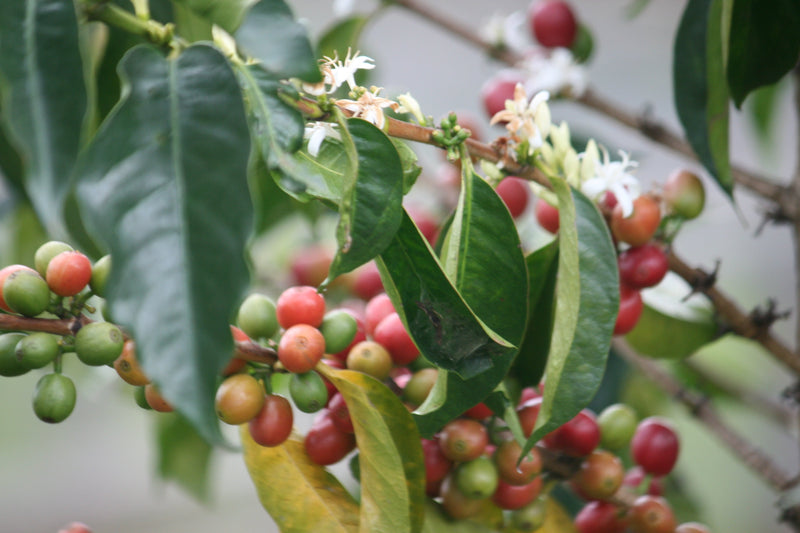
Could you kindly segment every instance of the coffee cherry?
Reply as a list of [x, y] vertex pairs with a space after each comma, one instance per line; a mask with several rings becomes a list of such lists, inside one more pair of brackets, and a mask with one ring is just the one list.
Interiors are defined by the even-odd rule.
[[335, 424], [327, 410], [321, 412], [306, 435], [304, 441], [304, 446], [309, 459], [316, 464], [325, 466], [337, 463], [355, 448], [355, 438], [353, 434], [341, 431]]
[[33, 408], [36, 415], [40, 420], [49, 423], [58, 423], [66, 419], [74, 409], [76, 401], [76, 389], [71, 379], [61, 374], [52, 373], [41, 377], [36, 385], [33, 396]]
[[337, 391], [331, 398], [328, 404], [328, 414], [333, 422], [340, 431], [351, 434], [355, 432], [352, 420], [350, 416], [349, 410], [342, 394]]
[[497, 193], [503, 201], [508, 209], [512, 217], [516, 219], [524, 212], [528, 204], [530, 193], [530, 189], [525, 180], [512, 176], [508, 176], [500, 181], [496, 188]]
[[463, 416], [477, 420], [484, 420], [488, 418], [493, 415], [493, 411], [484, 403], [480, 402], [469, 409], [463, 413]]
[[[228, 362], [221, 372], [221, 376], [227, 376], [238, 373], [246, 366], [246, 361], [236, 356], [235, 351], [234, 354]], [[251, 340], [242, 330], [234, 326], [230, 326], [231, 333], [232, 337], [235, 342], [250, 342]]]
[[544, 524], [546, 516], [546, 497], [540, 497], [529, 504], [519, 509], [513, 510], [510, 516], [512, 526], [517, 530], [526, 532], [539, 530]]
[[443, 453], [437, 440], [429, 439], [421, 439], [421, 443], [425, 462], [426, 480], [427, 483], [439, 482], [451, 471], [453, 464]]
[[291, 257], [290, 264], [290, 269], [295, 283], [302, 286], [318, 286], [326, 279], [333, 258], [331, 253], [325, 247], [314, 245], [299, 250]]
[[145, 410], [152, 410], [152, 408], [147, 401], [146, 395], [145, 386], [136, 386], [134, 389], [134, 399], [137, 405], [141, 408]]
[[578, 30], [577, 21], [572, 9], [568, 3], [561, 0], [537, 0], [529, 7], [529, 23], [532, 34], [541, 45], [547, 47], [557, 47], [570, 48], [575, 40]]
[[14, 264], [0, 269], [0, 308], [8, 312], [13, 312], [6, 302], [3, 296], [3, 289], [6, 279], [13, 273], [19, 270], [25, 270], [33, 272], [33, 269], [24, 265]]
[[593, 501], [586, 504], [575, 517], [574, 522], [575, 527], [579, 533], [622, 533], [626, 530], [627, 524], [627, 517], [624, 510], [609, 502], [597, 501]]
[[629, 332], [635, 327], [638, 322], [644, 307], [643, 301], [640, 292], [621, 283], [620, 288], [620, 297], [619, 308], [613, 332], [614, 335], [623, 335]]
[[412, 374], [410, 378], [403, 389], [402, 399], [406, 402], [415, 407], [421, 405], [427, 397], [435, 384], [438, 377], [438, 370], [434, 368], [423, 368]]
[[356, 319], [348, 312], [344, 310], [335, 310], [325, 314], [322, 323], [319, 328], [325, 339], [325, 353], [336, 353], [341, 351], [348, 347], [354, 338], [357, 332], [358, 326]]
[[68, 244], [60, 241], [50, 241], [41, 245], [36, 251], [34, 255], [34, 269], [44, 278], [46, 275], [47, 268], [52, 258], [63, 252], [70, 251], [74, 251], [74, 248]]
[[521, 403], [517, 408], [517, 413], [522, 429], [523, 433], [526, 437], [530, 437], [535, 427], [536, 421], [541, 407], [542, 397], [538, 396]]
[[696, 522], [687, 522], [677, 526], [674, 533], [710, 533], [710, 529], [703, 524]]
[[661, 417], [650, 417], [641, 421], [636, 430], [631, 441], [631, 452], [633, 460], [647, 472], [656, 476], [662, 476], [671, 472], [677, 460], [679, 451], [679, 440], [676, 432], [671, 423]]
[[454, 519], [458, 520], [462, 520], [478, 514], [484, 505], [484, 500], [471, 498], [462, 493], [458, 487], [453, 474], [445, 477], [441, 485], [440, 494], [442, 501], [442, 505], [447, 514]]
[[522, 76], [518, 71], [509, 69], [499, 72], [493, 77], [485, 81], [481, 88], [480, 95], [486, 113], [489, 118], [493, 117], [497, 113], [505, 109], [506, 100], [513, 100], [516, 85], [525, 81]]
[[613, 453], [603, 450], [595, 450], [584, 460], [579, 471], [572, 479], [580, 494], [588, 499], [606, 499], [615, 494], [622, 484], [625, 472], [622, 461]]
[[553, 206], [543, 199], [540, 198], [536, 200], [535, 209], [536, 218], [540, 226], [549, 232], [554, 234], [558, 232], [560, 221], [558, 208]]
[[145, 398], [148, 405], [155, 411], [164, 413], [171, 412], [174, 410], [172, 406], [163, 396], [158, 388], [152, 383], [150, 383], [144, 387]]
[[660, 496], [643, 495], [636, 499], [630, 510], [631, 523], [635, 530], [642, 533], [674, 533], [676, 523], [673, 511], [666, 500]]
[[238, 311], [237, 320], [239, 327], [248, 337], [255, 338], [270, 338], [278, 331], [279, 327], [277, 316], [276, 307], [272, 300], [265, 296], [260, 294], [250, 294], [240, 306]]
[[234, 374], [223, 381], [218, 388], [215, 397], [215, 408], [218, 418], [226, 424], [239, 425], [251, 420], [260, 412], [265, 400], [265, 392], [258, 380], [249, 374]]
[[684, 169], [679, 169], [672, 173], [668, 178], [663, 187], [662, 196], [669, 211], [686, 219], [691, 219], [695, 218], [702, 212], [705, 201], [705, 194], [702, 182], [696, 174]]
[[47, 284], [53, 292], [60, 296], [66, 297], [75, 295], [82, 291], [90, 281], [92, 274], [92, 266], [88, 257], [81, 253], [76, 251], [65, 251], [53, 257], [50, 261], [47, 267], [46, 276]]
[[293, 427], [293, 413], [289, 401], [281, 395], [269, 394], [264, 399], [262, 407], [255, 417], [248, 422], [248, 429], [253, 440], [261, 446], [271, 447], [280, 445], [288, 439]]
[[539, 451], [535, 448], [531, 449], [527, 455], [519, 462], [522, 449], [518, 442], [514, 440], [507, 440], [498, 445], [493, 455], [493, 459], [497, 467], [500, 478], [505, 482], [512, 485], [525, 485], [529, 483], [538, 476], [542, 468], [542, 461]]
[[114, 367], [119, 376], [126, 382], [135, 386], [142, 386], [147, 385], [150, 381], [144, 373], [136, 357], [134, 341], [129, 340], [124, 342], [122, 352], [113, 364]]
[[296, 324], [285, 331], [280, 339], [277, 352], [279, 359], [288, 372], [303, 373], [312, 370], [321, 359], [324, 354], [325, 342], [322, 333], [316, 328], [306, 324]]
[[[663, 487], [662, 478], [648, 475], [641, 466], [634, 466], [627, 471], [623, 480], [623, 485], [631, 487], [639, 492], [656, 496], [661, 496], [663, 493]], [[642, 484], [647, 477], [647, 486], [643, 487]]]
[[639, 246], [648, 242], [654, 235], [661, 221], [661, 213], [657, 201], [650, 196], [643, 195], [636, 198], [633, 202], [633, 211], [627, 218], [623, 214], [622, 204], [617, 204], [612, 211], [610, 226], [613, 236], [619, 241], [627, 243], [633, 246]]
[[459, 491], [469, 498], [480, 499], [484, 499], [493, 495], [498, 485], [499, 477], [494, 463], [487, 456], [479, 456], [473, 460], [460, 464], [455, 471], [455, 478]]
[[110, 254], [102, 257], [93, 264], [91, 277], [89, 283], [90, 287], [95, 294], [101, 297], [105, 297], [108, 278], [110, 276], [112, 264]]
[[4, 301], [11, 310], [24, 316], [31, 317], [37, 316], [46, 310], [50, 301], [50, 291], [46, 283], [36, 271], [19, 269], [13, 272], [6, 279], [2, 287]]
[[641, 289], [655, 286], [664, 278], [669, 268], [667, 256], [662, 247], [652, 243], [647, 243], [640, 246], [630, 248], [621, 253], [618, 258], [620, 282], [632, 288]]
[[439, 436], [439, 442], [445, 456], [454, 461], [465, 462], [475, 459], [483, 453], [489, 441], [487, 430], [481, 423], [470, 419], [456, 419], [445, 425]]
[[20, 340], [16, 347], [15, 352], [16, 358], [21, 365], [29, 369], [36, 369], [41, 368], [53, 362], [60, 351], [59, 340], [58, 336], [43, 332], [34, 332]]
[[314, 370], [300, 374], [292, 374], [289, 385], [289, 390], [290, 396], [296, 407], [301, 411], [307, 413], [313, 413], [318, 411], [325, 407], [328, 402], [328, 390], [322, 377]]
[[372, 376], [379, 380], [385, 380], [389, 375], [393, 365], [392, 359], [388, 351], [380, 344], [374, 341], [365, 340], [360, 342], [351, 348], [347, 356], [346, 365], [348, 369], [363, 372]]
[[325, 301], [322, 295], [312, 286], [297, 286], [286, 289], [279, 297], [276, 306], [277, 319], [280, 325], [285, 329], [297, 324], [306, 324], [316, 328], [321, 324], [325, 313]]
[[75, 351], [79, 359], [85, 364], [92, 366], [110, 365], [119, 357], [123, 350], [124, 340], [123, 334], [116, 325], [106, 322], [93, 322], [82, 327], [75, 336]]
[[16, 347], [21, 340], [26, 336], [20, 333], [6, 333], [0, 335], [0, 376], [12, 377], [22, 375], [31, 370], [20, 362], [16, 356]]
[[410, 364], [419, 356], [420, 352], [418, 348], [409, 334], [397, 313], [391, 313], [384, 318], [377, 326], [374, 332], [374, 340], [386, 348], [389, 352], [394, 363], [400, 366]]
[[560, 450], [568, 454], [581, 457], [590, 454], [600, 443], [600, 431], [594, 413], [588, 409], [584, 409], [572, 419], [545, 437], [545, 442], [549, 447]]
[[354, 272], [355, 276], [354, 280], [351, 286], [351, 290], [355, 295], [363, 300], [368, 300], [385, 291], [383, 285], [377, 266], [374, 261], [370, 262], [360, 267]]
[[597, 419], [601, 434], [601, 446], [607, 449], [614, 450], [627, 446], [636, 429], [638, 421], [635, 411], [629, 406], [621, 403], [608, 405], [599, 415]]
[[540, 495], [542, 487], [542, 478], [537, 476], [534, 480], [524, 485], [516, 485], [508, 484], [500, 478], [497, 488], [492, 496], [492, 500], [499, 508], [507, 510], [514, 510], [522, 508], [534, 501]]
[[375, 327], [387, 316], [395, 311], [394, 307], [389, 297], [386, 293], [381, 293], [372, 298], [367, 304], [365, 308], [365, 327], [366, 333], [370, 336], [374, 336]]

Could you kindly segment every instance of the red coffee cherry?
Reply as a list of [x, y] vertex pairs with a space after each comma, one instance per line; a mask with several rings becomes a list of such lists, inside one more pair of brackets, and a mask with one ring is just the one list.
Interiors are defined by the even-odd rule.
[[593, 501], [586, 504], [575, 517], [574, 522], [576, 528], [579, 533], [622, 533], [626, 530], [627, 524], [627, 518], [625, 510], [609, 502], [597, 501]]
[[623, 485], [629, 486], [644, 493], [656, 496], [661, 496], [663, 492], [662, 478], [649, 476], [649, 481], [647, 487], [641, 487], [642, 483], [647, 475], [647, 474], [641, 466], [634, 466], [627, 471], [623, 480]]
[[624, 466], [619, 457], [612, 453], [604, 450], [595, 450], [589, 456], [585, 458], [578, 473], [572, 479], [579, 493], [588, 499], [606, 499], [614, 495], [623, 483], [624, 473]]
[[586, 456], [599, 446], [600, 438], [600, 430], [594, 413], [585, 408], [572, 419], [551, 433], [545, 436], [544, 440], [549, 447], [560, 450], [568, 454], [576, 456]]
[[513, 218], [518, 218], [525, 210], [529, 202], [530, 190], [525, 180], [512, 176], [507, 176], [498, 184], [495, 190], [505, 204]]
[[352, 420], [350, 416], [348, 407], [342, 395], [337, 392], [330, 399], [328, 405], [328, 414], [338, 429], [346, 433], [352, 434], [355, 432]]
[[480, 94], [483, 105], [488, 117], [491, 118], [497, 113], [505, 108], [505, 104], [507, 100], [513, 100], [515, 87], [519, 83], [523, 83], [524, 79], [518, 71], [509, 69], [499, 72], [493, 77], [485, 81], [481, 89]]
[[610, 225], [613, 236], [619, 241], [627, 243], [633, 246], [639, 246], [648, 242], [654, 235], [661, 221], [661, 212], [658, 204], [654, 198], [645, 194], [636, 198], [633, 202], [633, 211], [627, 218], [623, 214], [622, 204], [617, 204], [612, 211], [612, 215]]
[[493, 459], [497, 467], [500, 478], [506, 483], [513, 485], [526, 485], [535, 479], [541, 471], [542, 467], [542, 462], [540, 454], [538, 450], [534, 447], [520, 462], [519, 460], [522, 449], [518, 442], [514, 440], [507, 440], [498, 445], [493, 455]]
[[352, 292], [358, 297], [367, 301], [384, 291], [383, 284], [377, 266], [374, 261], [371, 261], [355, 270], [354, 275], [354, 280], [351, 286]]
[[463, 462], [470, 461], [482, 455], [489, 442], [487, 430], [481, 423], [470, 419], [456, 419], [445, 425], [439, 436], [439, 442], [445, 456], [454, 461]]
[[290, 403], [285, 397], [273, 394], [265, 395], [263, 405], [255, 417], [248, 422], [248, 429], [253, 440], [261, 446], [271, 447], [280, 445], [287, 440], [291, 433], [293, 425], [293, 412]]
[[631, 441], [631, 452], [633, 460], [648, 473], [657, 476], [662, 476], [671, 472], [675, 465], [679, 452], [679, 439], [671, 423], [661, 417], [650, 417], [641, 421], [637, 428]]
[[530, 437], [534, 429], [537, 417], [541, 407], [542, 397], [538, 396], [530, 399], [520, 404], [517, 408], [517, 413], [523, 432], [526, 437]]
[[326, 279], [333, 258], [331, 253], [325, 248], [319, 245], [315, 245], [300, 249], [294, 253], [290, 261], [290, 270], [296, 283], [301, 286], [318, 286]]
[[92, 273], [92, 266], [88, 257], [81, 253], [76, 251], [66, 251], [60, 253], [51, 259], [47, 267], [46, 276], [46, 280], [48, 285], [53, 292], [60, 296], [72, 296], [77, 294], [86, 287], [91, 279]]
[[323, 335], [318, 329], [306, 324], [297, 324], [286, 330], [279, 341], [277, 353], [279, 359], [283, 365], [289, 372], [300, 373], [305, 373], [313, 369], [322, 358], [324, 354], [325, 342]]
[[374, 336], [374, 332], [379, 323], [387, 316], [395, 311], [394, 307], [389, 297], [386, 293], [381, 293], [372, 298], [366, 305], [364, 313], [365, 317], [365, 331], [370, 336]]
[[337, 463], [355, 448], [356, 442], [353, 434], [341, 431], [333, 421], [328, 411], [324, 409], [315, 420], [311, 428], [305, 436], [304, 445], [310, 460], [316, 464], [325, 466]]
[[507, 483], [501, 479], [499, 480], [497, 488], [492, 496], [492, 500], [499, 508], [507, 510], [514, 510], [522, 508], [534, 501], [538, 497], [541, 492], [542, 484], [542, 478], [541, 476], [524, 485], [514, 485]]
[[631, 288], [640, 289], [656, 286], [665, 276], [669, 268], [667, 256], [663, 248], [657, 244], [647, 243], [640, 246], [630, 248], [621, 253], [618, 258], [620, 281]]
[[425, 462], [426, 482], [431, 483], [441, 481], [451, 470], [453, 466], [453, 462], [445, 456], [439, 444], [438, 440], [434, 439], [421, 439], [421, 443]]
[[559, 47], [570, 48], [574, 42], [578, 31], [577, 21], [573, 11], [569, 4], [561, 0], [537, 0], [530, 6], [528, 15], [531, 33], [542, 46], [549, 47]]
[[285, 329], [297, 324], [306, 324], [317, 328], [322, 323], [325, 312], [325, 301], [323, 297], [313, 286], [295, 286], [287, 289], [281, 294], [276, 304], [276, 311], [279, 324]]
[[386, 316], [376, 327], [374, 331], [374, 339], [388, 350], [394, 363], [400, 366], [409, 364], [415, 360], [419, 355], [420, 351], [416, 345], [403, 324], [401, 319], [397, 313], [393, 312]]
[[485, 403], [481, 402], [464, 412], [463, 416], [477, 420], [484, 420], [492, 416], [493, 412]]
[[540, 226], [549, 232], [554, 234], [558, 232], [560, 221], [558, 208], [553, 206], [543, 199], [540, 198], [536, 200], [535, 209], [536, 218]]
[[620, 288], [620, 298], [619, 311], [616, 320], [613, 332], [614, 335], [623, 335], [631, 331], [636, 325], [641, 315], [644, 305], [640, 292], [621, 283]]

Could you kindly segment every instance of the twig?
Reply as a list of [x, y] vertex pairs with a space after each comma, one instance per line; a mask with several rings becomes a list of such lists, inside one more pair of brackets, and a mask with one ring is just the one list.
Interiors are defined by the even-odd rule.
[[59, 335], [74, 335], [81, 326], [89, 323], [92, 321], [83, 315], [79, 318], [63, 319], [54, 319], [32, 318], [25, 317], [9, 314], [0, 314], [0, 330], [7, 331], [36, 331], [49, 333]]
[[725, 423], [714, 408], [709, 398], [687, 389], [677, 380], [652, 360], [639, 356], [624, 340], [617, 338], [612, 343], [614, 350], [629, 363], [634, 366], [662, 389], [686, 406], [694, 417], [703, 422], [706, 427], [721, 440], [724, 445], [773, 488], [779, 491], [784, 491], [791, 487], [793, 479], [782, 471], [768, 455], [738, 434]]

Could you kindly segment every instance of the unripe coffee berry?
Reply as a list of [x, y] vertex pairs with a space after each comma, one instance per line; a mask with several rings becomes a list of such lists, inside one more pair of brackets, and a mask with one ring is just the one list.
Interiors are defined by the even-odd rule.
[[41, 368], [51, 363], [59, 353], [60, 349], [58, 339], [55, 335], [43, 332], [35, 332], [21, 339], [17, 345], [15, 350], [15, 354], [17, 359], [21, 365], [29, 369], [36, 369]]
[[237, 317], [237, 322], [242, 331], [251, 338], [270, 338], [278, 331], [279, 327], [276, 311], [276, 307], [270, 298], [261, 294], [250, 294], [240, 306]]
[[122, 332], [116, 325], [106, 322], [95, 322], [84, 325], [75, 336], [75, 351], [79, 359], [85, 364], [92, 366], [110, 365], [119, 357], [123, 350], [124, 340]]
[[17, 270], [7, 277], [2, 287], [4, 301], [11, 310], [24, 316], [31, 317], [37, 316], [46, 310], [50, 301], [50, 291], [46, 283], [39, 274], [31, 270]]
[[37, 417], [46, 423], [59, 423], [68, 417], [73, 410], [76, 402], [76, 389], [71, 379], [61, 374], [48, 374], [39, 379], [35, 388], [33, 398], [33, 408]]

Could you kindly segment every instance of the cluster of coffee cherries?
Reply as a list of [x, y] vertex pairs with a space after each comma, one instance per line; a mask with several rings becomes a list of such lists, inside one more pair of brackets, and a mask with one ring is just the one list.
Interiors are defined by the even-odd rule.
[[[622, 208], [613, 193], [606, 193], [599, 204], [608, 224], [618, 252], [618, 266], [620, 281], [620, 306], [614, 330], [615, 335], [626, 334], [636, 326], [643, 309], [641, 290], [655, 286], [664, 278], [669, 268], [665, 242], [673, 236], [668, 233], [677, 223], [697, 217], [703, 209], [705, 200], [704, 188], [700, 179], [696, 174], [684, 169], [678, 169], [668, 176], [659, 194], [647, 194], [637, 197], [633, 202], [633, 212], [627, 217], [623, 215]], [[535, 204], [536, 217], [541, 227], [555, 234], [559, 227], [559, 210], [541, 198]]]
[[[86, 301], [93, 295], [102, 296], [111, 265], [109, 256], [104, 257], [93, 264], [87, 256], [61, 241], [50, 241], [39, 247], [34, 255], [34, 267], [18, 264], [10, 265], [0, 270], [0, 307], [6, 320], [2, 329], [7, 331], [0, 336], [0, 375], [9, 377], [18, 376], [33, 370], [52, 366], [53, 371], [42, 376], [36, 384], [33, 396], [33, 408], [37, 417], [48, 423], [59, 423], [71, 415], [76, 403], [76, 389], [73, 381], [62, 373], [62, 359], [72, 353], [86, 365], [101, 366], [113, 363], [122, 353], [124, 341], [123, 333], [116, 325], [102, 321], [91, 321], [83, 314], [94, 310]], [[54, 322], [27, 320], [33, 318], [68, 320], [69, 328], [45, 327]]]
[[[625, 404], [613, 404], [597, 415], [585, 408], [571, 420], [546, 436], [523, 457], [520, 446], [502, 425], [497, 425], [485, 404], [479, 404], [459, 418], [450, 422], [432, 440], [423, 440], [428, 495], [438, 499], [447, 513], [455, 519], [467, 519], [481, 512], [488, 505], [494, 505], [506, 511], [507, 523], [517, 530], [530, 531], [540, 528], [545, 518], [545, 502], [549, 492], [557, 483], [564, 482], [586, 503], [573, 520], [578, 533], [708, 533], [707, 526], [693, 522], [676, 525], [676, 519], [668, 502], [662, 495], [662, 480], [675, 466], [679, 452], [679, 439], [671, 423], [662, 417], [650, 417], [639, 421], [633, 410]], [[543, 400], [538, 389], [527, 388], [522, 391], [517, 410], [523, 433], [527, 438], [532, 432]], [[628, 450], [632, 465], [627, 469], [618, 453]]]

